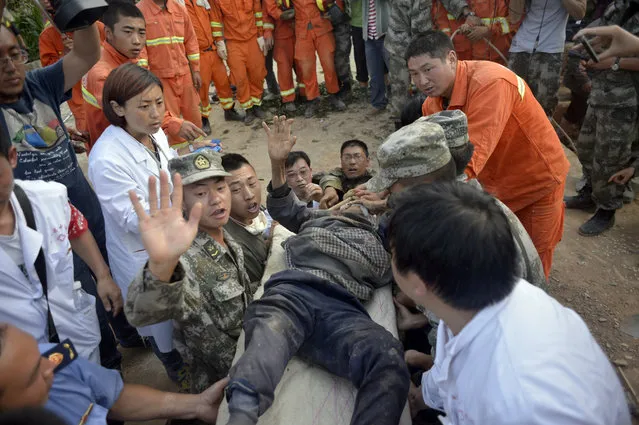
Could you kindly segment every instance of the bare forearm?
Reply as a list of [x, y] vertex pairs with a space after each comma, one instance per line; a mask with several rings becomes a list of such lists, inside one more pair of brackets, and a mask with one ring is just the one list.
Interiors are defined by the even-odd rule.
[[515, 24], [519, 22], [522, 18], [524, 14], [524, 10], [525, 0], [511, 0], [509, 6], [509, 18], [510, 24]]
[[103, 257], [91, 232], [87, 230], [79, 237], [74, 239], [70, 239], [70, 242], [72, 249], [89, 267], [98, 280], [103, 277], [110, 275], [110, 271]]
[[620, 69], [628, 71], [639, 71], [639, 58], [621, 58], [619, 64]]
[[562, 0], [562, 3], [565, 9], [568, 11], [569, 15], [575, 19], [581, 19], [585, 16], [586, 10], [586, 0]]
[[282, 186], [286, 183], [285, 166], [285, 162], [271, 159], [271, 164], [272, 176], [271, 181], [273, 190]]
[[86, 28], [78, 30], [74, 33], [74, 38], [73, 51], [79, 56], [85, 58], [96, 58], [95, 63], [100, 58], [100, 46], [101, 42], [98, 28], [96, 24], [94, 24]]
[[109, 412], [109, 418], [118, 420], [129, 421], [143, 421], [157, 419], [196, 419], [198, 404], [198, 395], [171, 393], [160, 391], [143, 385], [125, 384], [124, 388], [118, 399]]

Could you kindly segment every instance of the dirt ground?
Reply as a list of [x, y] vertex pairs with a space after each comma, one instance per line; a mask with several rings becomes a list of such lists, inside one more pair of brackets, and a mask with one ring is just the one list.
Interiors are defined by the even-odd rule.
[[[639, 340], [622, 332], [619, 328], [626, 318], [639, 313], [639, 201], [634, 201], [617, 213], [616, 224], [612, 230], [599, 237], [587, 238], [578, 235], [577, 228], [590, 216], [585, 212], [566, 211], [564, 238], [556, 250], [549, 288], [552, 295], [561, 303], [573, 309], [581, 315], [610, 359], [621, 367], [635, 389], [639, 391]], [[339, 165], [339, 146], [346, 139], [358, 138], [366, 142], [373, 153], [393, 129], [388, 112], [373, 116], [364, 90], [356, 89], [347, 110], [341, 113], [327, 112], [325, 107], [321, 115], [310, 119], [303, 118], [303, 108], [298, 113], [294, 126], [294, 133], [298, 138], [296, 148], [307, 152], [311, 158], [314, 171], [325, 170]], [[266, 188], [270, 175], [265, 136], [259, 122], [249, 127], [237, 122], [225, 123], [220, 105], [214, 105], [211, 120], [214, 138], [222, 139], [225, 151], [244, 154], [252, 163]], [[125, 379], [129, 382], [142, 383], [169, 390], [174, 388], [155, 357], [147, 350], [123, 350]], [[566, 187], [566, 194], [573, 194], [576, 180], [582, 175], [579, 163], [573, 152], [565, 150], [572, 165]], [[278, 112], [277, 103], [266, 105], [270, 115]], [[86, 158], [81, 155], [81, 163], [86, 166]]]

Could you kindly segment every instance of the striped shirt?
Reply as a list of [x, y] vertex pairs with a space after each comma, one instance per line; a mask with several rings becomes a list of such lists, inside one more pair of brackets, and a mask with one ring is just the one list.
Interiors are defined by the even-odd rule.
[[379, 37], [378, 36], [376, 25], [376, 11], [375, 0], [369, 0], [368, 18], [367, 33], [368, 39], [375, 40]]

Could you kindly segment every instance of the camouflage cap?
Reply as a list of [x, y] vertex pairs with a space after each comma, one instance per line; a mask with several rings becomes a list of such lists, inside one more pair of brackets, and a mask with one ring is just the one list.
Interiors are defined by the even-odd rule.
[[443, 167], [451, 161], [451, 156], [442, 127], [422, 117], [413, 123], [400, 129], [389, 136], [377, 151], [379, 169], [377, 173], [367, 184], [368, 189], [375, 192], [380, 192], [390, 188], [398, 179], [417, 177], [429, 174]]
[[214, 177], [222, 177], [231, 176], [231, 174], [225, 171], [222, 165], [220, 154], [210, 149], [205, 149], [202, 151], [171, 159], [169, 162], [169, 167], [171, 174], [180, 173], [183, 185], [188, 185], [206, 179]]
[[425, 117], [427, 121], [435, 123], [440, 125], [444, 131], [449, 149], [450, 148], [457, 148], [465, 146], [469, 142], [468, 131], [468, 122], [465, 113], [460, 110], [446, 110]]

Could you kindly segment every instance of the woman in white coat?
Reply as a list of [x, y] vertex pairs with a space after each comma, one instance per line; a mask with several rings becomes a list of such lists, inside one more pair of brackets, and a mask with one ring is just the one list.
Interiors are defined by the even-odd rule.
[[[141, 204], [149, 211], [148, 178], [154, 176], [159, 179], [161, 169], [168, 171], [168, 163], [177, 153], [169, 147], [167, 139], [161, 128], [161, 124], [165, 111], [162, 82], [149, 71], [134, 64], [125, 64], [112, 71], [105, 83], [103, 93], [103, 112], [112, 125], [105, 130], [92, 149], [89, 158], [89, 177], [97, 194], [104, 214], [107, 238], [107, 248], [113, 277], [122, 290], [122, 295], [125, 300], [129, 285], [142, 269], [148, 258], [138, 232], [138, 218], [128, 196], [130, 189], [135, 191]], [[151, 343], [155, 353], [164, 365], [170, 378], [182, 384], [186, 375], [181, 357], [172, 345], [172, 323], [169, 321], [137, 329], [141, 335], [151, 337]]]

